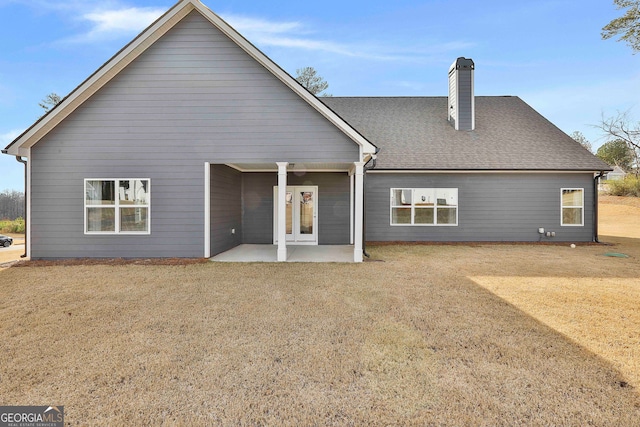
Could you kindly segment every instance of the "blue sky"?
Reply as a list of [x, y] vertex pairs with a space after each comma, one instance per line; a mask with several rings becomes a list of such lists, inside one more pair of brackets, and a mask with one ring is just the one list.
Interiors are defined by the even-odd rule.
[[[470, 1], [417, 0], [295, 2], [286, 0], [275, 2], [252, 0], [203, 0], [206, 5], [226, 20], [285, 70], [294, 75], [297, 68], [312, 66], [331, 84], [327, 91], [337, 96], [446, 96], [448, 66], [459, 56], [472, 57], [476, 65], [475, 78], [476, 95], [517, 95], [566, 132], [581, 131], [596, 148], [606, 141], [594, 126], [604, 117], [628, 110], [635, 121], [640, 119], [640, 57], [622, 42], [600, 39], [601, 27], [622, 14], [609, 0]], [[51, 91], [65, 96], [175, 2], [170, 0], [0, 0], [0, 144], [3, 148], [44, 113], [38, 104]], [[0, 189], [23, 189], [23, 168], [12, 156], [0, 155]]]

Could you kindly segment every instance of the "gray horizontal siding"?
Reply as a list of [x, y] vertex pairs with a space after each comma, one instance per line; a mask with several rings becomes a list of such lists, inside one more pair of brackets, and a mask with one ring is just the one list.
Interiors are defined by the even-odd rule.
[[[322, 245], [341, 244], [349, 244], [350, 238], [349, 200], [350, 202], [349, 179], [347, 173], [308, 173], [300, 175], [289, 173], [287, 179], [288, 185], [309, 185], [318, 186], [318, 243]], [[273, 187], [277, 185], [277, 173], [244, 173], [243, 178], [243, 243], [268, 244], [273, 243]]]
[[[204, 161], [214, 164], [282, 161], [312, 163], [357, 161], [358, 146], [327, 120], [197, 13], [192, 12], [76, 110], [33, 147], [30, 160], [32, 167], [32, 258], [87, 257], [200, 257], [204, 252]], [[84, 178], [151, 178], [151, 234], [147, 236], [84, 235]]]
[[[539, 241], [538, 227], [543, 227], [547, 231], [556, 231], [556, 237], [542, 239], [546, 241], [591, 241], [593, 237], [593, 180], [591, 174], [379, 174], [369, 173], [366, 177], [366, 240], [371, 241]], [[458, 226], [390, 226], [390, 188], [458, 188]], [[585, 188], [585, 206], [584, 227], [560, 226], [561, 212], [560, 198], [561, 188]]]
[[[215, 255], [230, 249], [242, 243], [242, 174], [236, 170], [224, 165], [211, 165], [211, 255]], [[235, 229], [235, 233], [231, 232]]]

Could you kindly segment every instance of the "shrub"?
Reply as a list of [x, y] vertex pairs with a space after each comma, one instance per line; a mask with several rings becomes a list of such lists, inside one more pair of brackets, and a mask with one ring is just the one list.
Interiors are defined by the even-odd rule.
[[608, 188], [608, 194], [616, 196], [623, 196], [640, 197], [640, 178], [634, 175], [628, 174], [624, 179], [620, 180], [612, 180], [606, 181]]
[[20, 234], [25, 233], [25, 222], [23, 218], [20, 217], [14, 220], [0, 220], [0, 233], [15, 233]]

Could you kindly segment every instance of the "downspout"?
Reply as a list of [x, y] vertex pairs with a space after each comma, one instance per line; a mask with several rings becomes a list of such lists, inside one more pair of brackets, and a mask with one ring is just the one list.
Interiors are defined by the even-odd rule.
[[[377, 159], [377, 155], [381, 148], [377, 147], [376, 150], [369, 161], [365, 165], [363, 169], [363, 224], [362, 241], [363, 255], [369, 259], [371, 255], [366, 252], [366, 216], [367, 218], [366, 209], [366, 173], [367, 171], [375, 168]], [[367, 167], [367, 164], [373, 159], [371, 166]]]
[[598, 185], [599, 179], [604, 176], [604, 171], [600, 171], [598, 175], [594, 179], [594, 199], [593, 197], [594, 212], [593, 219], [594, 217], [593, 226], [593, 241], [596, 243], [600, 243], [598, 237]]

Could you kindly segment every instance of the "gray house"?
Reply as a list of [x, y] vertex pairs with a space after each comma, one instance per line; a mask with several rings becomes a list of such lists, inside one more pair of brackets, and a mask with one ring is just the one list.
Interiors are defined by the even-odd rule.
[[591, 241], [597, 239], [597, 202], [596, 177], [610, 168], [516, 97], [474, 97], [474, 62], [460, 57], [450, 67], [448, 97], [370, 98], [316, 98], [198, 0], [181, 0], [5, 149], [3, 153], [27, 159], [27, 254], [33, 259], [87, 257], [209, 257], [245, 243], [276, 245], [278, 261], [285, 261], [290, 245], [353, 245], [353, 261], [362, 261], [363, 241]]

